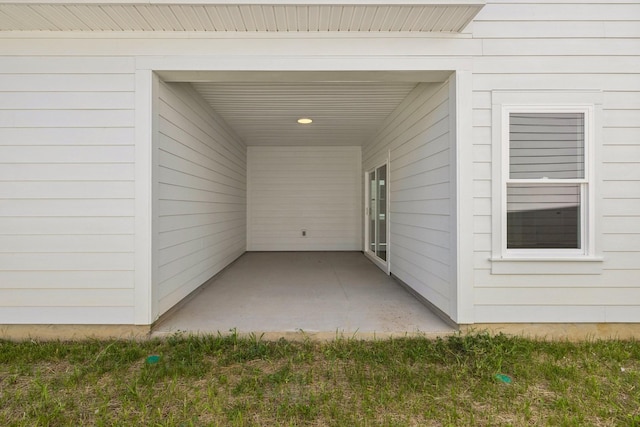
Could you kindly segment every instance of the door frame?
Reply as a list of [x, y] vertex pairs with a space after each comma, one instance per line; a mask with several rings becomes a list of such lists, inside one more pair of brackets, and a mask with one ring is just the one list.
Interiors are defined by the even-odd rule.
[[[391, 268], [390, 231], [390, 202], [389, 198], [390, 194], [390, 162], [388, 156], [384, 161], [369, 169], [364, 172], [364, 182], [365, 186], [364, 197], [364, 213], [363, 217], [364, 226], [363, 253], [368, 258], [389, 276]], [[386, 210], [385, 214], [386, 228], [385, 245], [386, 243], [386, 260], [381, 259], [370, 250], [370, 229], [371, 205], [370, 207], [371, 196], [370, 175], [385, 164], [387, 169], [385, 184], [385, 192]]]

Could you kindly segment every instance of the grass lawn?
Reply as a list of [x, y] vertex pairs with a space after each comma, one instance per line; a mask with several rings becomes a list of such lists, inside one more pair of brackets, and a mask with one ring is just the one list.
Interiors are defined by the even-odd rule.
[[341, 339], [331, 342], [266, 342], [257, 337], [244, 339], [237, 336], [182, 337], [138, 342], [122, 341], [42, 342], [0, 342], [0, 425], [141, 425], [197, 425], [313, 425], [317, 426], [394, 425], [422, 426], [439, 425], [570, 425], [640, 426], [640, 341], [540, 342], [519, 338], [472, 333], [434, 340], [415, 338], [372, 341]]

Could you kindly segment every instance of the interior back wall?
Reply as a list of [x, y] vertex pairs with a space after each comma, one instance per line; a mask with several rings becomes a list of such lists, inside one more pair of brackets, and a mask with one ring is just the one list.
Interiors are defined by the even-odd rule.
[[[248, 250], [261, 251], [362, 250], [362, 194], [361, 150], [359, 146], [333, 147], [249, 146], [248, 154]], [[306, 236], [302, 235], [305, 229]]]

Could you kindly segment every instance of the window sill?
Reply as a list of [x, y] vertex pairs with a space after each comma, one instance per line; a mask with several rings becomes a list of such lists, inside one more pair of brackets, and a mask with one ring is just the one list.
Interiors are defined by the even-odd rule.
[[584, 256], [582, 257], [535, 257], [525, 258], [513, 257], [491, 258], [491, 274], [501, 274], [512, 275], [525, 274], [552, 275], [556, 274], [561, 275], [597, 275], [602, 273], [603, 257]]

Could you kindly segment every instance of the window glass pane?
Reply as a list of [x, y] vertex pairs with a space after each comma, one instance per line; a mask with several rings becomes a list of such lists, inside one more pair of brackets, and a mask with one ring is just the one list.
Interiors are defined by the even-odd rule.
[[540, 178], [559, 179], [579, 179], [584, 178], [584, 113], [510, 113], [509, 126], [509, 133], [510, 179], [536, 179]]
[[558, 248], [570, 248], [577, 249], [581, 248], [580, 235], [580, 184], [507, 184], [507, 248], [513, 249]]

